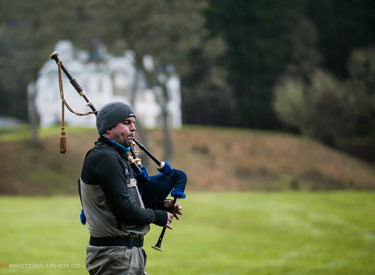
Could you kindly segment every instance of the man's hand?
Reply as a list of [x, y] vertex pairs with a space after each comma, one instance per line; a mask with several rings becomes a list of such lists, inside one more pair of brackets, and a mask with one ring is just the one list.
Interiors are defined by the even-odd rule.
[[[174, 217], [178, 220], [179, 220], [179, 216], [177, 215], [182, 215], [182, 206], [178, 203], [180, 202], [176, 202], [174, 205], [173, 210], [173, 217]], [[168, 200], [164, 201], [164, 207], [168, 209], [168, 211], [172, 211], [169, 209], [171, 209], [173, 201], [171, 200]]]

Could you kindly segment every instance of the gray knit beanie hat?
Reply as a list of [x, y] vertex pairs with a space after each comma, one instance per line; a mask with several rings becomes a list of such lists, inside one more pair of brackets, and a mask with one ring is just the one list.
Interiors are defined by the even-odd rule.
[[120, 122], [124, 120], [129, 117], [135, 117], [135, 113], [134, 112], [129, 105], [126, 104], [121, 102], [112, 102], [114, 103], [109, 103], [104, 106], [98, 113], [96, 119], [96, 124], [98, 131], [99, 135], [103, 134], [108, 130], [114, 127]]

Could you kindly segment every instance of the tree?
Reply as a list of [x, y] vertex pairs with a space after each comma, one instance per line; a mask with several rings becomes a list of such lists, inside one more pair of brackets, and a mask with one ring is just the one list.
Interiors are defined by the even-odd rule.
[[346, 83], [338, 80], [330, 74], [318, 69], [311, 74], [308, 84], [300, 79], [289, 77], [284, 78], [275, 88], [275, 92], [274, 107], [281, 120], [288, 125], [295, 127], [304, 135], [320, 140], [329, 145], [335, 146], [337, 139], [344, 135], [350, 133], [354, 120], [353, 104], [350, 100], [350, 91]]
[[212, 36], [218, 36], [223, 38], [227, 44], [227, 50], [225, 56], [226, 67], [229, 74], [229, 81], [235, 93], [236, 103], [236, 125], [267, 129], [278, 127], [278, 123], [271, 107], [272, 87], [280, 73], [285, 69], [290, 53], [287, 36], [290, 29], [295, 22], [293, 15], [295, 1], [235, 1], [221, 0], [219, 1], [210, 1], [210, 6], [206, 9], [207, 26]]
[[275, 87], [274, 108], [280, 119], [286, 124], [297, 128], [305, 135], [318, 139], [330, 145], [336, 145], [338, 141], [344, 138], [367, 137], [375, 138], [375, 94], [374, 90], [375, 86], [375, 50], [373, 47], [357, 49], [353, 52], [347, 66], [351, 77], [346, 80], [339, 80], [332, 75], [318, 68], [311, 74], [309, 79], [305, 81], [301, 78], [290, 76], [285, 76]]
[[339, 1], [316, 1], [308, 2], [303, 12], [298, 17], [299, 24], [290, 32], [292, 52], [292, 57], [283, 76], [279, 80], [274, 89], [274, 109], [283, 123], [297, 129], [302, 133], [321, 140], [330, 145], [334, 145], [344, 137], [348, 138], [369, 135], [373, 128], [373, 114], [371, 110], [373, 85], [371, 81], [372, 77], [371, 60], [373, 59], [370, 48], [355, 49], [351, 52], [356, 45], [364, 45], [371, 41], [372, 32], [369, 23], [369, 14], [374, 8], [370, 6], [368, 1]]
[[366, 48], [360, 48], [354, 51], [353, 52], [350, 57], [347, 68], [350, 75], [349, 82], [349, 87], [351, 91], [350, 99], [353, 103], [355, 114], [355, 125], [353, 125], [355, 133], [359, 136], [372, 136], [375, 138], [375, 68], [375, 46], [371, 46]]
[[368, 0], [311, 0], [307, 2], [305, 13], [313, 22], [319, 33], [319, 38], [318, 51], [322, 54], [324, 62], [322, 65], [324, 69], [329, 71], [340, 77], [348, 77], [348, 73], [346, 65], [351, 54], [354, 49], [371, 45], [374, 41], [375, 37], [375, 19], [374, 15], [375, 9], [375, 5], [374, 1]]

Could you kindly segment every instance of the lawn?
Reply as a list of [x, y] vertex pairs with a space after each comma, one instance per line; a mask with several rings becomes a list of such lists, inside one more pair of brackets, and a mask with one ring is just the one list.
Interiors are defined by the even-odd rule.
[[[153, 226], [146, 238], [145, 249], [148, 255], [147, 272], [151, 274], [339, 274], [375, 274], [375, 192], [288, 192], [274, 193], [232, 192], [190, 192], [187, 199], [181, 202], [184, 207], [184, 215], [182, 219], [173, 223], [174, 229], [166, 233], [162, 246], [164, 252], [159, 252], [149, 247], [155, 243], [160, 232], [160, 228]], [[63, 196], [51, 197], [0, 197], [0, 213], [2, 220], [0, 231], [1, 238], [0, 255], [0, 274], [87, 274], [84, 268], [85, 249], [88, 239], [87, 229], [79, 223], [80, 204], [78, 197]]]

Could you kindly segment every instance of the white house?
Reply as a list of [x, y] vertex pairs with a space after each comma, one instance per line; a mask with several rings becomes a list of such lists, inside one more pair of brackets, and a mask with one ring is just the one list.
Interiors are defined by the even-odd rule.
[[[141, 73], [136, 77], [137, 71], [133, 64], [134, 57], [132, 51], [125, 51], [122, 56], [112, 56], [108, 54], [102, 49], [102, 59], [99, 63], [90, 61], [88, 52], [75, 50], [70, 41], [61, 41], [57, 43], [55, 48], [58, 53], [59, 57], [64, 65], [85, 91], [88, 98], [98, 110], [107, 103], [115, 101], [121, 101], [130, 104], [136, 112], [137, 118], [141, 120], [145, 127], [152, 128], [161, 124], [161, 109], [156, 99], [157, 91], [148, 88]], [[58, 82], [57, 64], [52, 60], [48, 60], [41, 69], [36, 84], [36, 107], [40, 117], [40, 123], [42, 127], [47, 127], [55, 124], [61, 120], [61, 103]], [[180, 83], [178, 75], [174, 74], [166, 80], [169, 94], [168, 108], [170, 116], [169, 120], [172, 128], [180, 128], [182, 123], [181, 112], [181, 104]], [[63, 83], [65, 98], [68, 103], [75, 111], [83, 113], [91, 110], [74, 89], [63, 72]], [[65, 122], [67, 125], [84, 126], [95, 126], [95, 115], [83, 116], [77, 116], [71, 113], [66, 108], [65, 113]], [[133, 94], [134, 101], [130, 102]]]

